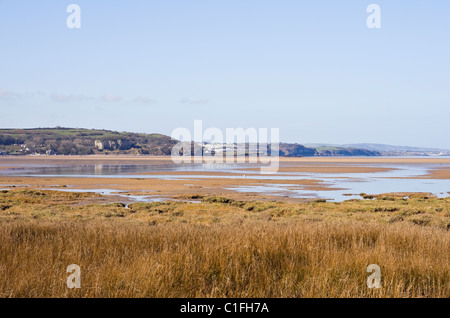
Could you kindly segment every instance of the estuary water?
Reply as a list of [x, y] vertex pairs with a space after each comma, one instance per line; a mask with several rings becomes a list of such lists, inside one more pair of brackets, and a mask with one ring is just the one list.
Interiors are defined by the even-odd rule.
[[[362, 164], [352, 163], [351, 166], [384, 168], [392, 170], [379, 172], [343, 173], [291, 172], [279, 172], [268, 175], [249, 169], [259, 167], [255, 164], [110, 164], [100, 163], [96, 164], [46, 165], [23, 164], [13, 165], [9, 164], [7, 169], [0, 169], [0, 175], [7, 176], [36, 177], [66, 177], [89, 178], [153, 178], [167, 180], [183, 180], [209, 178], [267, 180], [264, 184], [227, 187], [226, 189], [246, 193], [257, 193], [295, 198], [317, 198], [331, 200], [337, 202], [360, 197], [360, 192], [373, 195], [384, 193], [415, 192], [423, 192], [430, 193], [438, 197], [445, 197], [450, 196], [450, 180], [423, 178], [433, 169], [450, 169], [450, 164], [429, 162], [431, 163], [375, 164]], [[313, 191], [298, 184], [290, 184], [285, 180], [319, 180], [322, 189]], [[136, 201], [156, 201], [164, 199], [151, 196], [143, 197], [135, 196]], [[89, 191], [107, 194], [115, 193], [107, 189], [93, 189]], [[317, 167], [321, 167], [321, 163], [316, 163]], [[284, 183], [276, 182], [283, 179]], [[341, 165], [332, 163], [338, 167]]]

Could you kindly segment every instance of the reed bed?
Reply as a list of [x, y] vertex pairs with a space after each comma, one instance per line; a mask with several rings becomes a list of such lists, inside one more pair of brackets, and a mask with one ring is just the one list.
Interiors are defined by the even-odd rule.
[[[173, 211], [168, 208], [171, 204], [140, 204], [121, 215], [117, 211], [126, 209], [120, 205], [74, 205], [70, 194], [45, 194], [51, 198], [42, 201], [33, 193], [14, 192], [3, 195], [2, 204], [11, 206], [0, 213], [0, 265], [0, 297], [194, 297], [434, 297], [450, 297], [450, 233], [445, 227], [409, 222], [385, 222], [374, 212], [360, 212], [374, 214], [373, 219], [356, 217], [348, 214], [349, 206], [340, 217], [327, 217], [332, 211], [327, 202], [320, 210], [317, 202], [310, 205], [280, 205], [273, 203], [252, 203], [220, 202], [208, 199], [201, 204], [174, 203]], [[69, 264], [78, 264], [81, 268], [81, 289], [69, 289], [65, 283], [70, 274], [65, 271]], [[381, 289], [367, 288], [367, 267], [371, 264], [378, 264], [381, 269]], [[270, 212], [246, 209], [249, 204], [267, 207]], [[291, 214], [275, 215], [275, 211], [294, 209]], [[163, 215], [168, 213], [177, 219], [163, 219]], [[70, 205], [61, 204], [62, 197], [70, 201]], [[202, 215], [216, 213], [209, 220]], [[184, 214], [172, 214], [183, 210]]]

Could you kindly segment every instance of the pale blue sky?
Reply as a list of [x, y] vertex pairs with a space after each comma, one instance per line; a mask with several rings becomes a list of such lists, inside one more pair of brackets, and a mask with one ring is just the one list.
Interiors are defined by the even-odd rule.
[[[372, 1], [350, 0], [330, 1], [270, 0], [214, 0], [102, 1], [98, 0], [42, 1], [0, 0], [0, 128], [65, 126], [169, 134], [177, 127], [192, 128], [194, 119], [202, 119], [204, 127], [280, 128], [281, 141], [305, 143], [315, 142], [334, 143], [374, 142], [391, 144], [450, 148], [450, 1]], [[82, 28], [78, 30], [66, 28], [66, 7], [72, 3], [80, 4]], [[382, 29], [368, 29], [366, 7], [372, 3], [381, 5]]]

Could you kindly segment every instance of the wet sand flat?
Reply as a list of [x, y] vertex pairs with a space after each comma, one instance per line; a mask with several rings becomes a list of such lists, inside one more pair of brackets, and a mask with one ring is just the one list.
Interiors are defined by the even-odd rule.
[[[290, 185], [290, 184], [314, 191], [329, 189], [322, 185], [320, 181], [312, 180], [273, 180], [249, 179], [227, 179], [221, 178], [195, 179], [182, 179], [178, 180], [166, 179], [116, 178], [89, 178], [45, 177], [0, 177], [0, 185], [15, 185], [16, 187], [27, 186], [33, 188], [45, 188], [58, 190], [63, 186], [71, 189], [105, 189], [122, 190], [134, 195], [180, 196], [198, 195], [226, 195], [229, 197], [242, 200], [258, 198], [259, 199], [270, 198], [284, 201], [278, 196], [274, 196], [255, 193], [238, 193], [233, 190], [229, 190], [226, 188], [235, 188], [245, 186], [265, 185], [269, 183]], [[294, 199], [286, 201], [294, 202], [303, 200], [297, 200]]]
[[[300, 165], [297, 163], [296, 165], [288, 166], [281, 166], [278, 170], [278, 172], [287, 173], [291, 172], [298, 173], [353, 173], [364, 173], [385, 172], [395, 170], [391, 168], [373, 167], [366, 166], [342, 165]], [[258, 171], [260, 168], [251, 168], [247, 169], [243, 169], [243, 171], [254, 172]]]
[[[174, 164], [170, 156], [127, 156], [97, 155], [89, 156], [4, 156], [0, 156], [0, 166], [22, 164], [93, 164], [97, 163], [114, 164], [134, 164], [138, 163], [161, 164]], [[387, 157], [294, 157], [279, 157], [280, 164], [312, 164], [323, 163], [334, 164], [338, 163], [343, 164], [419, 164], [425, 163], [440, 164], [450, 164], [450, 158], [428, 157], [409, 158]]]
[[[84, 177], [36, 177], [0, 176], [0, 185], [27, 186], [34, 188], [52, 188], [57, 189], [63, 186], [71, 190], [80, 189], [108, 189], [126, 191], [131, 194], [138, 195], [176, 196], [203, 195], [226, 195], [232, 198], [244, 200], [261, 199], [268, 199], [293, 202], [304, 201], [303, 199], [294, 199], [281, 196], [265, 195], [257, 192], [241, 193], [228, 189], [249, 186], [267, 185], [267, 183], [293, 185], [313, 191], [327, 189], [319, 180], [283, 180], [274, 178], [270, 180], [260, 179], [252, 179], [252, 176], [261, 176], [257, 171], [237, 173], [203, 171], [156, 171], [152, 172], [138, 173], [143, 175], [168, 176], [181, 176], [175, 179], [153, 178], [122, 178]], [[175, 165], [170, 157], [111, 157], [105, 156], [53, 157], [0, 157], [0, 167], [24, 167], [32, 165], [69, 165], [116, 164]], [[208, 178], [194, 178], [197, 176], [208, 176]], [[274, 173], [265, 176], [275, 177]], [[231, 179], [221, 177], [236, 177]]]
[[431, 170], [429, 174], [423, 177], [423, 178], [432, 179], [450, 179], [450, 168], [446, 168], [448, 169], [435, 169]]
[[393, 163], [406, 164], [420, 164], [425, 163], [446, 164], [450, 164], [450, 158], [428, 157], [419, 157], [415, 158], [407, 157], [409, 158], [389, 157], [312, 157], [292, 158], [288, 158], [284, 157], [280, 158], [280, 162], [290, 162], [309, 163], [307, 162], [316, 163], [333, 163], [374, 164], [389, 164]]
[[[154, 171], [134, 173], [119, 177], [112, 175], [107, 177], [90, 175], [85, 177], [81, 176], [19, 176], [4, 174], [0, 174], [0, 187], [13, 185], [18, 187], [27, 186], [34, 188], [51, 188], [66, 187], [70, 189], [108, 189], [126, 191], [133, 194], [139, 192], [151, 195], [166, 196], [215, 195], [225, 195], [239, 199], [247, 199], [252, 198], [296, 201], [302, 199], [296, 198], [289, 198], [279, 191], [277, 196], [261, 192], [249, 190], [243, 194], [232, 189], [244, 187], [256, 187], [276, 185], [284, 186], [288, 189], [302, 189], [309, 191], [339, 190], [340, 188], [326, 183], [326, 176], [332, 177], [336, 174], [344, 174], [335, 178], [350, 179], [359, 174], [373, 174], [389, 172], [409, 166], [431, 167], [426, 175], [404, 178], [435, 179], [450, 179], [450, 159], [442, 158], [378, 158], [374, 157], [364, 158], [337, 157], [280, 158], [279, 174], [259, 174], [259, 168], [251, 166], [228, 171], [204, 171], [207, 170], [192, 171], [190, 164], [175, 165], [170, 157], [97, 156], [44, 156], [12, 157], [0, 157], [0, 169], [4, 172], [7, 168], [51, 166], [110, 165], [145, 165], [154, 166]], [[315, 179], [314, 175], [306, 178], [301, 173], [325, 175], [325, 179], [321, 178]], [[281, 177], [295, 177], [287, 180]], [[168, 167], [168, 171], [163, 170]]]

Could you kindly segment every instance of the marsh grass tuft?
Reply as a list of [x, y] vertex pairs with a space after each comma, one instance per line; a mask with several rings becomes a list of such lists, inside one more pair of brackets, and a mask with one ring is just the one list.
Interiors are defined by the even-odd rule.
[[[218, 199], [204, 200], [199, 204], [176, 202], [135, 203], [126, 208], [121, 204], [85, 204], [83, 200], [90, 200], [92, 194], [75, 194], [52, 191], [15, 190], [0, 194], [0, 205], [12, 205], [0, 213], [0, 297], [450, 297], [450, 267], [449, 199], [414, 197], [405, 202], [400, 195], [392, 200], [361, 200], [339, 203], [318, 203], [291, 204], [276, 202], [244, 202]], [[65, 269], [70, 264], [79, 264], [82, 271], [82, 288], [78, 290], [67, 290]], [[368, 264], [379, 264], [382, 272], [382, 289], [369, 289], [366, 285]], [[410, 211], [423, 211], [419, 215]]]

